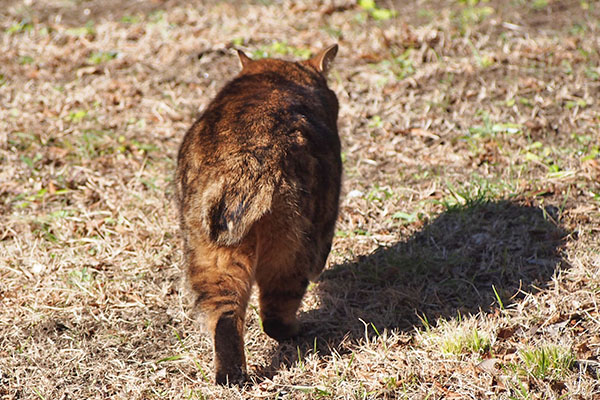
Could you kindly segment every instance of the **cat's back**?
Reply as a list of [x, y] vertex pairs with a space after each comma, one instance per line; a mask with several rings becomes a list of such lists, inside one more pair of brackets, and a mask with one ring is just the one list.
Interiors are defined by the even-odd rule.
[[336, 121], [338, 109], [337, 99], [333, 92], [327, 88], [324, 78], [303, 64], [270, 59], [256, 61], [222, 89], [187, 135], [186, 139], [197, 142], [197, 156], [209, 159], [223, 155], [222, 161], [230, 160], [237, 154], [244, 157], [256, 152], [262, 153], [263, 162], [269, 157], [278, 158], [304, 144], [308, 155], [315, 151], [328, 150], [333, 154], [339, 151], [339, 140], [337, 134]]

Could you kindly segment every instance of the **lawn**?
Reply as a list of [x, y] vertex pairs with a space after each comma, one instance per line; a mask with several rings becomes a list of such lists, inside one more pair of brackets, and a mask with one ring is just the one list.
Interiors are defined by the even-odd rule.
[[[256, 1], [111, 0], [0, 0], [0, 399], [253, 399], [600, 399], [600, 2], [563, 0]], [[250, 378], [246, 386], [229, 388], [212, 385], [212, 345], [202, 327], [185, 283], [173, 183], [177, 148], [184, 134], [218, 90], [239, 71], [235, 48], [255, 58], [305, 59], [333, 42], [341, 46], [328, 80], [340, 100], [339, 128], [343, 146], [344, 182], [336, 233], [326, 270], [309, 289], [299, 316], [304, 329], [299, 339], [279, 344], [261, 332], [255, 295], [248, 310], [246, 348]]]

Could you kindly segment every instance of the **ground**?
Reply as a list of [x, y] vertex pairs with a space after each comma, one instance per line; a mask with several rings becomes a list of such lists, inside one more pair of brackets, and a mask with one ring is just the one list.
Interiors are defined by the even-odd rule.
[[[600, 399], [600, 22], [600, 5], [597, 1], [549, 0], [286, 1], [216, 2], [109, 0], [0, 1], [0, 399], [68, 399], [233, 398]], [[250, 378], [246, 386], [229, 388], [213, 386], [211, 342], [202, 330], [185, 284], [172, 183], [177, 149], [186, 130], [215, 93], [240, 70], [234, 48], [253, 56], [303, 59], [333, 43], [341, 45], [328, 81], [340, 100], [339, 127], [343, 145], [344, 187], [335, 239], [326, 272], [310, 287], [299, 316], [304, 328], [301, 338], [279, 345], [261, 331], [254, 297], [248, 312], [246, 344]]]

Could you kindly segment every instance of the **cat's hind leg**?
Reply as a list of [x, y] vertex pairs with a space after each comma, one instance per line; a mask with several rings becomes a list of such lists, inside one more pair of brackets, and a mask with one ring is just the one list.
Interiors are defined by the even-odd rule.
[[297, 311], [300, 305], [308, 284], [308, 280], [305, 276], [304, 271], [297, 271], [295, 272], [273, 274], [257, 274], [257, 282], [259, 289], [260, 314], [264, 331], [268, 335], [278, 341], [285, 340], [297, 336], [300, 331], [300, 326], [296, 316]]
[[190, 240], [187, 244], [188, 250], [188, 275], [190, 284], [196, 295], [196, 305], [205, 314], [207, 327], [212, 335], [214, 347], [215, 380], [217, 384], [233, 384], [245, 381], [246, 369], [244, 350], [244, 322], [247, 305], [254, 277], [254, 272], [256, 264], [256, 240], [251, 233], [238, 246], [217, 246], [201, 240], [196, 241]]

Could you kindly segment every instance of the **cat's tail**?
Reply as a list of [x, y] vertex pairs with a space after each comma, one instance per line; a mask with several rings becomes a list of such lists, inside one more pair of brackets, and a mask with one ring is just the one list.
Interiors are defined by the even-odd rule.
[[271, 210], [276, 185], [272, 180], [259, 173], [253, 174], [247, 170], [236, 174], [223, 174], [222, 176], [230, 179], [233, 177], [240, 178], [235, 181], [218, 178], [206, 185], [202, 195], [202, 224], [211, 239], [219, 245], [231, 246], [239, 243], [247, 234], [255, 222]]

